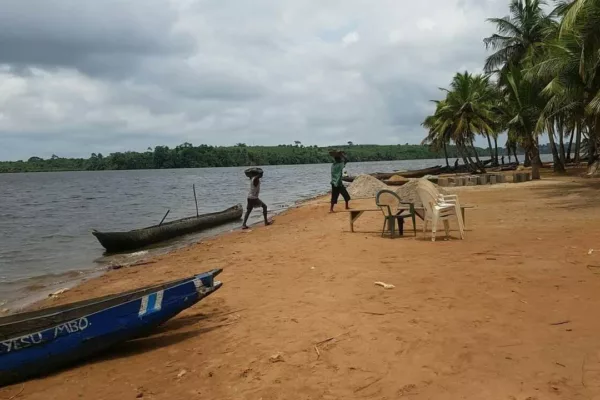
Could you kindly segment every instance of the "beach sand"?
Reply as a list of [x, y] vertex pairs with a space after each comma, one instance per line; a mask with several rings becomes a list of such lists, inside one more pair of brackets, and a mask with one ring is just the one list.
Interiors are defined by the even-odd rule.
[[[422, 234], [420, 220], [416, 239], [408, 222], [403, 239], [380, 238], [382, 219], [379, 213], [366, 213], [355, 225], [357, 233], [349, 233], [347, 213], [328, 214], [327, 199], [311, 201], [276, 218], [275, 225], [227, 234], [155, 259], [150, 264], [112, 271], [71, 290], [45, 305], [69, 302], [182, 277], [214, 268], [222, 268], [223, 289], [159, 328], [153, 335], [117, 346], [103, 355], [50, 376], [0, 389], [0, 398], [37, 399], [375, 399], [591, 399], [600, 397], [600, 203], [597, 198], [600, 181], [572, 177], [548, 178], [543, 181], [459, 189], [461, 202], [477, 206], [467, 212], [467, 240], [444, 240], [442, 227], [434, 244]], [[393, 290], [375, 286], [375, 280], [395, 285]], [[372, 201], [354, 202], [353, 207], [372, 205]]]

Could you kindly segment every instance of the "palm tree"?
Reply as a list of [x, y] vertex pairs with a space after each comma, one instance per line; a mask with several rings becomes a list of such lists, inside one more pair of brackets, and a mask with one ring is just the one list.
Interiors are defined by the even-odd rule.
[[541, 5], [546, 3], [542, 0], [511, 0], [509, 7], [510, 15], [502, 18], [489, 18], [488, 22], [495, 23], [498, 33], [484, 39], [485, 49], [491, 49], [495, 52], [486, 58], [484, 69], [486, 73], [498, 72], [502, 77], [510, 66], [520, 65], [522, 61], [533, 56], [537, 49], [537, 45], [544, 40], [549, 19], [542, 10]]
[[480, 171], [485, 172], [474, 145], [474, 140], [476, 133], [487, 137], [490, 148], [489, 135], [494, 135], [494, 114], [492, 110], [495, 100], [495, 93], [487, 75], [473, 75], [465, 71], [464, 73], [457, 73], [451, 83], [450, 88], [446, 90], [447, 94], [445, 105], [442, 111], [453, 115], [452, 124], [453, 128], [452, 137], [455, 143], [462, 144], [465, 148], [469, 147], [473, 152]]
[[495, 129], [497, 125], [496, 116], [493, 110], [497, 102], [497, 91], [490, 82], [488, 75], [474, 75], [466, 72], [456, 74], [448, 89], [441, 89], [446, 95], [444, 100], [436, 101], [436, 110], [434, 114], [426, 118], [422, 125], [428, 129], [429, 133], [423, 143], [434, 144], [439, 147], [443, 147], [450, 141], [454, 142], [459, 153], [468, 167], [474, 172], [479, 171], [486, 172], [474, 145], [474, 139], [477, 134], [487, 137], [491, 157], [494, 160], [494, 153], [491, 142], [492, 136], [496, 141], [497, 133]]
[[[563, 2], [556, 8], [555, 13], [562, 18], [559, 38], [566, 43], [570, 43], [570, 47], [575, 50], [572, 42], [575, 38], [578, 45], [577, 52], [578, 59], [570, 58], [569, 66], [575, 67], [579, 76], [582, 91], [580, 99], [584, 114], [578, 130], [577, 143], [581, 143], [582, 124], [588, 136], [587, 145], [588, 163], [590, 164], [598, 158], [598, 149], [600, 144], [600, 35], [597, 30], [600, 25], [600, 2], [596, 0], [574, 0], [570, 2]], [[579, 158], [579, 149], [576, 143], [576, 160]]]
[[507, 114], [510, 119], [507, 124], [509, 132], [526, 151], [526, 158], [531, 159], [532, 171], [532, 179], [540, 179], [540, 162], [536, 125], [542, 112], [542, 100], [540, 94], [541, 89], [537, 83], [524, 78], [520, 69], [515, 67], [510, 67], [506, 73], [504, 80], [507, 84], [506, 89], [507, 109]]
[[[451, 130], [444, 126], [443, 116], [439, 114], [439, 109], [443, 106], [444, 102], [442, 101], [434, 101], [436, 104], [436, 111], [433, 115], [427, 116], [421, 125], [428, 129], [428, 134], [422, 142], [421, 145], [428, 145], [435, 151], [443, 150], [447, 168], [449, 165], [447, 150], [447, 144], [449, 143]], [[465, 160], [465, 164], [467, 164], [466, 159]]]

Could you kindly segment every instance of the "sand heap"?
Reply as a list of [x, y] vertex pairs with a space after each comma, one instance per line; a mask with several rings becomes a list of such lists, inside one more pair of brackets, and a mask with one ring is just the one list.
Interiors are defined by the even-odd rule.
[[[420, 199], [417, 192], [418, 180], [414, 179], [416, 180], [411, 180], [405, 184], [396, 189], [395, 192], [400, 198], [403, 201], [415, 203], [421, 203]], [[444, 194], [448, 194], [444, 189], [435, 184], [432, 184], [437, 188], [440, 193]]]
[[353, 182], [349, 185], [348, 190], [349, 194], [354, 198], [368, 198], [375, 197], [378, 191], [385, 189], [389, 189], [387, 185], [379, 180], [369, 175], [362, 174], [355, 178]]
[[408, 181], [410, 180], [400, 175], [393, 175], [389, 180], [389, 181], [396, 182]]

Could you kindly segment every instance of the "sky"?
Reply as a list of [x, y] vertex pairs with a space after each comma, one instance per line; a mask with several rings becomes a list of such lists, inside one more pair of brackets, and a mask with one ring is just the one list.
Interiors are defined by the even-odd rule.
[[481, 72], [486, 53], [482, 38], [494, 33], [494, 26], [485, 19], [507, 15], [507, 0], [185, 0], [2, 0], [0, 20], [0, 160], [13, 160], [56, 155], [67, 157], [132, 150], [141, 151], [157, 145], [175, 146], [184, 142], [215, 145], [274, 145], [300, 141], [304, 144], [333, 145], [347, 142], [377, 144], [420, 143], [426, 133], [420, 124], [435, 109], [430, 100], [444, 97], [438, 87], [446, 87], [457, 71]]

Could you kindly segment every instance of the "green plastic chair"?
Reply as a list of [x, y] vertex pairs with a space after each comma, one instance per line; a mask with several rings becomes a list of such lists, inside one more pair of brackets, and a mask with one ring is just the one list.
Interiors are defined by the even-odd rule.
[[[401, 233], [402, 225], [405, 218], [410, 216], [412, 220], [414, 234], [416, 237], [416, 216], [413, 203], [407, 202], [403, 202], [395, 192], [385, 189], [378, 192], [376, 196], [376, 204], [381, 209], [384, 216], [384, 223], [382, 231], [382, 237], [385, 235], [387, 225], [391, 238], [395, 237], [395, 231], [396, 221], [398, 222], [399, 234]], [[406, 214], [406, 207], [401, 207], [401, 205], [408, 206], [408, 211]]]

